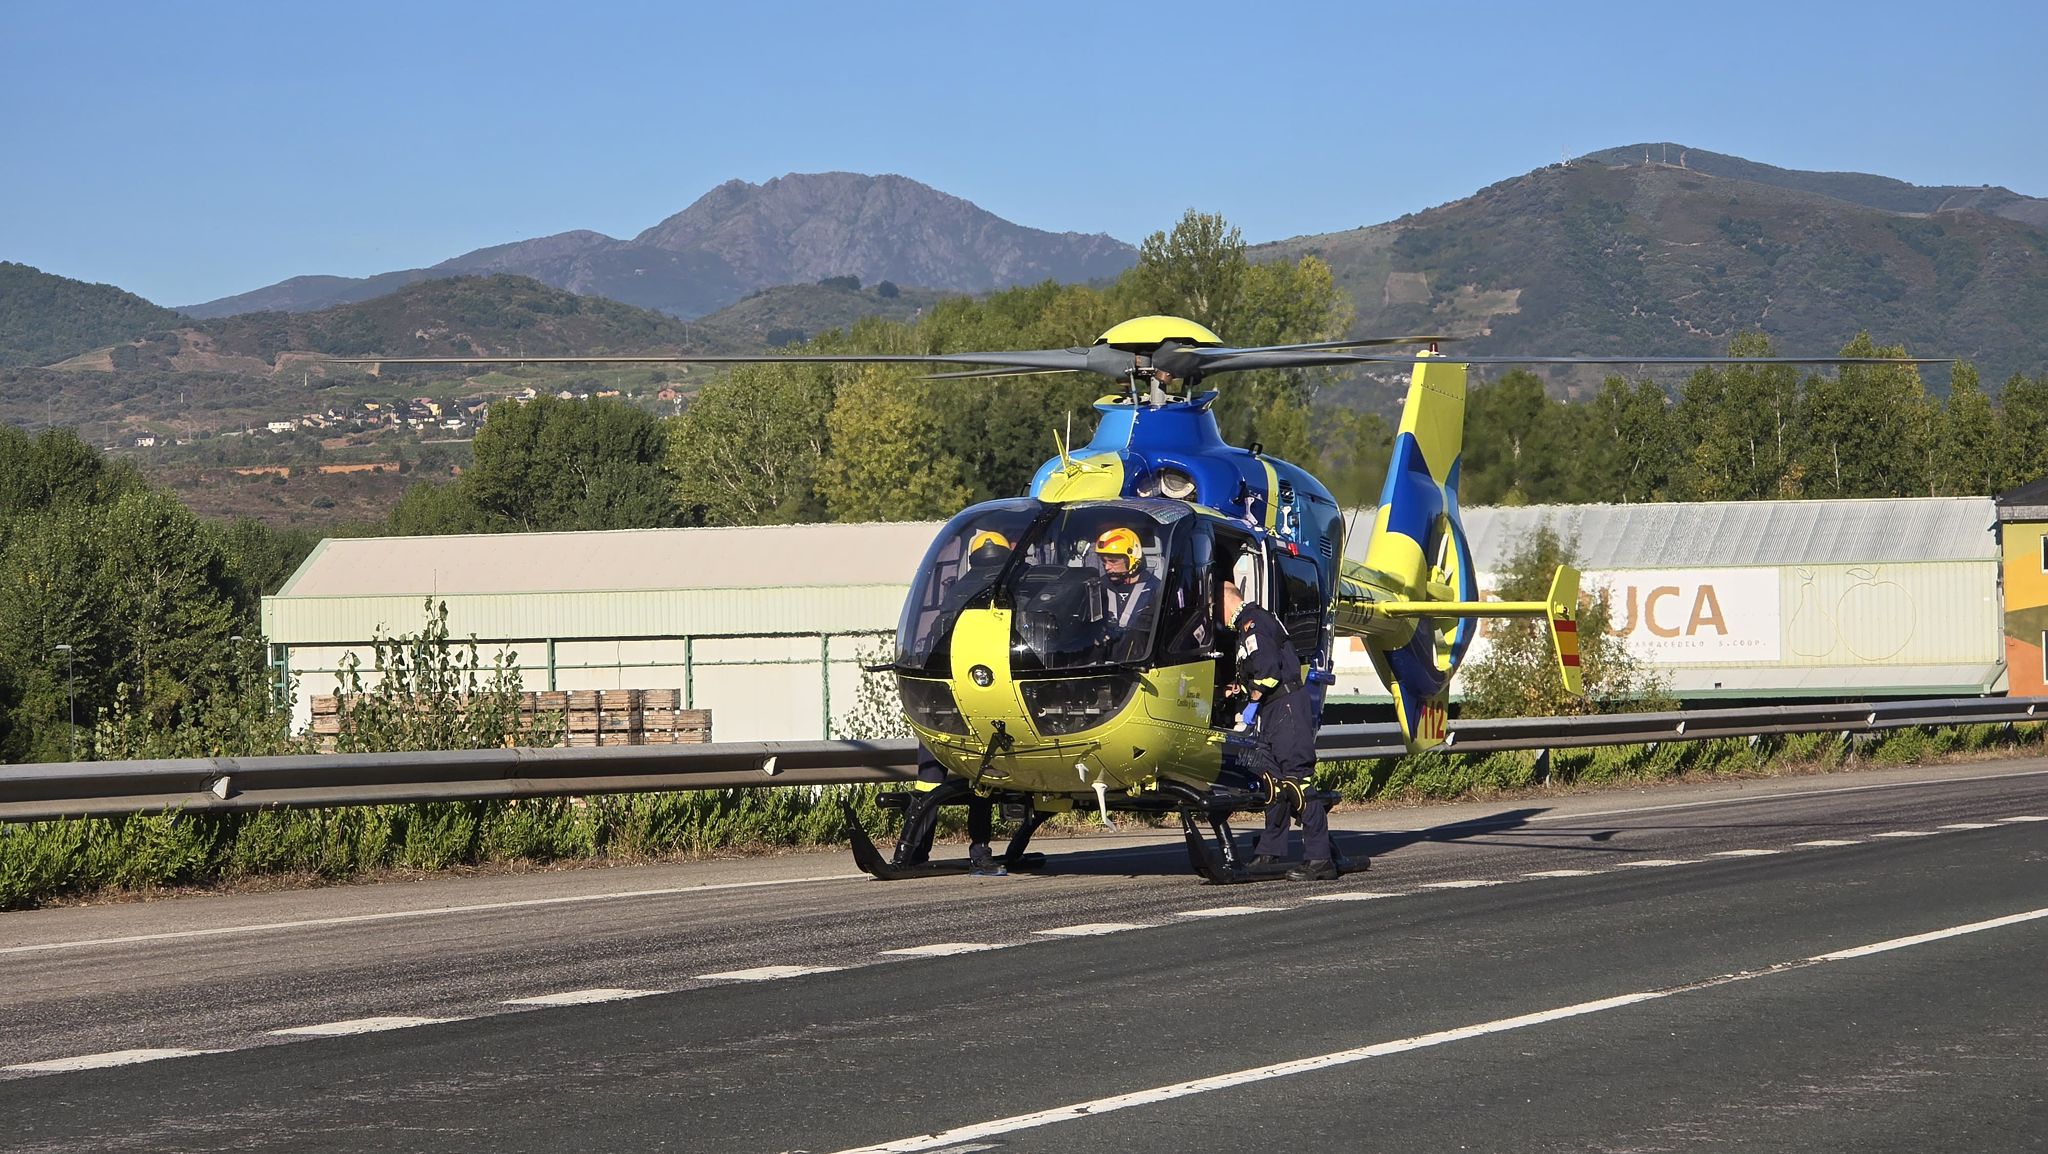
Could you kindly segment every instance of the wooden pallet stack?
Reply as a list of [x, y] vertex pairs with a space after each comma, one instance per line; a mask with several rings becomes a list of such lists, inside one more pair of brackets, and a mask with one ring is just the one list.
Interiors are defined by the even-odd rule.
[[[627, 689], [529, 692], [520, 695], [520, 731], [531, 732], [539, 718], [553, 714], [563, 719], [563, 745], [573, 747], [708, 743], [711, 739], [711, 711], [682, 708], [679, 689]], [[335, 748], [346, 703], [341, 695], [315, 695], [311, 700], [312, 730], [326, 750]]]

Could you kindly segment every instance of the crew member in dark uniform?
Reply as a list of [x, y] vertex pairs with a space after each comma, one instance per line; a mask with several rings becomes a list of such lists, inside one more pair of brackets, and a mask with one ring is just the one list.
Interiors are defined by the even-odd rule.
[[1246, 601], [1234, 581], [1222, 585], [1222, 607], [1225, 623], [1240, 636], [1235, 665], [1237, 683], [1256, 708], [1253, 727], [1276, 763], [1269, 773], [1272, 789], [1265, 828], [1255, 847], [1254, 866], [1272, 866], [1285, 858], [1291, 819], [1298, 808], [1304, 839], [1304, 861], [1286, 873], [1291, 881], [1330, 880], [1340, 876], [1328, 827], [1326, 808], [1319, 798], [1304, 792], [1315, 766], [1315, 731], [1309, 694], [1301, 692], [1301, 661], [1277, 618], [1263, 607]]

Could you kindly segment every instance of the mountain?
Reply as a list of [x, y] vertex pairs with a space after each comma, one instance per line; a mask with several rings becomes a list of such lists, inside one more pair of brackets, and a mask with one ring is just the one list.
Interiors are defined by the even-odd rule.
[[111, 285], [87, 283], [47, 273], [26, 265], [0, 261], [0, 367], [47, 364], [93, 348], [137, 338], [152, 331], [173, 329], [188, 323], [185, 317]]
[[758, 185], [736, 180], [720, 185], [685, 209], [626, 241], [590, 231], [576, 231], [480, 249], [427, 268], [387, 273], [368, 278], [302, 277], [182, 309], [202, 320], [260, 310], [296, 312], [367, 300], [420, 280], [479, 273], [513, 273], [582, 295], [600, 296], [686, 318], [700, 317], [771, 286], [849, 276], [956, 292], [974, 292], [1051, 279], [1078, 282], [1115, 275], [1136, 261], [1133, 247], [1101, 234], [1052, 233], [1012, 224], [966, 201], [900, 176], [825, 173], [789, 175]]
[[1622, 146], [1589, 154], [1580, 159], [1612, 167], [1664, 165], [1713, 176], [1814, 193], [1887, 212], [1916, 214], [1968, 210], [1990, 213], [2048, 229], [2048, 199], [2029, 197], [1995, 186], [1919, 186], [1891, 178], [1861, 173], [1790, 170], [1713, 152], [1665, 142]]
[[[1722, 352], [1740, 331], [1763, 330], [1787, 353], [1833, 353], [1861, 330], [1919, 353], [1972, 359], [1990, 381], [2048, 366], [2048, 232], [2028, 222], [2044, 203], [2001, 190], [1928, 189], [1859, 174], [1801, 173], [1672, 146], [1687, 165], [1661, 163], [1661, 145], [1645, 166], [1639, 144], [1589, 157], [1505, 180], [1462, 200], [1368, 228], [1292, 239], [1258, 249], [1255, 257], [1322, 255], [1355, 303], [1357, 335], [1443, 330], [1462, 336], [1461, 352], [1683, 355]], [[1575, 383], [1597, 382], [1600, 374], [1580, 373]]]
[[713, 352], [738, 353], [764, 351], [832, 329], [847, 329], [869, 315], [895, 321], [910, 321], [943, 298], [945, 294], [925, 289], [899, 289], [889, 296], [886, 282], [860, 289], [843, 283], [786, 285], [758, 291], [714, 313], [692, 321], [688, 326], [694, 349]]

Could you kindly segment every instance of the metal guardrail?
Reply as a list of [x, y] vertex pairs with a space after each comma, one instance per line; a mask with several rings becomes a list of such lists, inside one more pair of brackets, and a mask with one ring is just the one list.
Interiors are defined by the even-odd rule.
[[[0, 822], [176, 810], [196, 812], [771, 786], [814, 786], [908, 781], [915, 776], [915, 744], [909, 740], [742, 743], [151, 760], [45, 764], [0, 768]], [[1558, 718], [1487, 719], [1455, 722], [1444, 751], [1471, 754], [1819, 732], [1866, 734], [1904, 727], [2048, 721], [2048, 698], [1952, 698], [1835, 705], [1798, 705]], [[1396, 725], [1327, 726], [1319, 733], [1318, 754], [1323, 761], [1398, 757], [1405, 751]]]

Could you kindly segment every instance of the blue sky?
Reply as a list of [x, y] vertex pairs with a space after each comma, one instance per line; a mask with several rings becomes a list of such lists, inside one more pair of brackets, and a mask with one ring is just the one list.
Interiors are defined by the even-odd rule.
[[2048, 197], [2048, 91], [2038, 79], [2048, 4], [1760, 4], [1011, 4], [583, 3], [113, 3], [0, 0], [0, 257], [79, 279], [111, 282], [164, 304], [189, 304], [309, 273], [360, 275], [427, 264], [476, 248], [580, 227], [630, 237], [725, 180], [827, 170], [902, 173], [1034, 228], [1105, 232], [1134, 242], [1193, 207], [1223, 213], [1253, 241], [1367, 225], [1444, 202], [1560, 157], [1631, 142], [1667, 139], [1789, 167], [1872, 171], [1920, 183], [1997, 184]]

